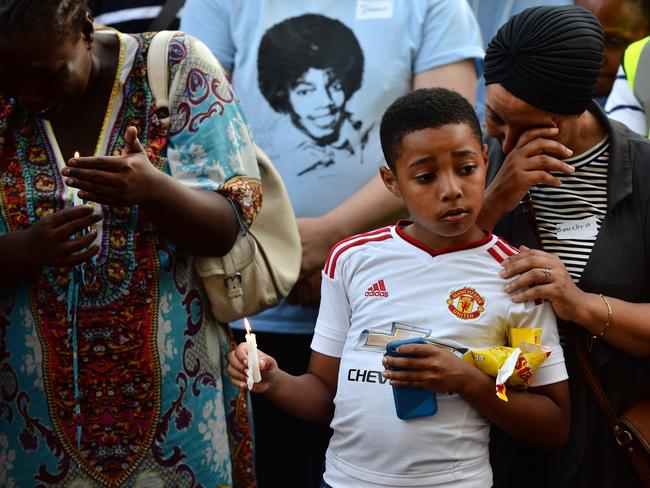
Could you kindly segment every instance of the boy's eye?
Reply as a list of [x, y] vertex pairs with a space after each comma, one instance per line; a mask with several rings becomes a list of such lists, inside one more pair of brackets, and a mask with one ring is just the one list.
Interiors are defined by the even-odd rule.
[[468, 165], [463, 165], [460, 169], [460, 173], [463, 175], [469, 175], [473, 173], [476, 169], [476, 165], [472, 164], [466, 164]]
[[429, 182], [433, 180], [435, 175], [433, 173], [427, 172], [428, 173], [423, 173], [415, 175], [415, 178], [418, 182], [425, 183]]

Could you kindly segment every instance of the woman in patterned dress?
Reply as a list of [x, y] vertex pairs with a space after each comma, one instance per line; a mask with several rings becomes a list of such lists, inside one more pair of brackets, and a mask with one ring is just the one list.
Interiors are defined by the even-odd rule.
[[171, 92], [169, 127], [160, 121], [168, 115], [156, 111], [147, 76], [147, 52], [152, 35], [125, 35], [113, 30], [95, 32], [86, 0], [0, 0], [0, 277], [0, 486], [143, 487], [255, 486], [246, 398], [221, 375], [231, 336], [227, 326], [215, 322], [193, 268], [193, 256], [223, 255], [230, 249], [239, 229], [234, 209], [249, 226], [261, 203], [259, 176], [247, 122], [219, 64], [197, 40], [179, 33], [170, 42], [168, 65]]

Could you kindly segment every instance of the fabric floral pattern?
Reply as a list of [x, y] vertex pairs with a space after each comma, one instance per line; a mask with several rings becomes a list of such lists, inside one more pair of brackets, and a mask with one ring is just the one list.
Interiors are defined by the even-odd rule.
[[[255, 486], [247, 397], [225, 377], [225, 356], [233, 345], [229, 329], [215, 322], [190, 257], [178, 251], [152, 224], [138, 207], [103, 207], [100, 254], [83, 268], [86, 278], [80, 284], [77, 312], [79, 379], [81, 416], [75, 414], [71, 328], [66, 309], [71, 270], [46, 267], [10, 296], [0, 296], [0, 486], [32, 487], [41, 486], [110, 487], [126, 486], [169, 487]], [[246, 119], [221, 69], [202, 44], [183, 34], [176, 35], [170, 45], [169, 72], [180, 94], [172, 109], [172, 127], [169, 133], [158, 119], [147, 77], [146, 57], [151, 35], [120, 35], [122, 53], [126, 61], [113, 107], [115, 121], [106, 134], [106, 154], [115, 154], [123, 145], [126, 126], [135, 125], [152, 164], [189, 187], [219, 192], [237, 203], [248, 226], [261, 204], [259, 175]], [[12, 100], [0, 99], [0, 235], [26, 229], [43, 216], [63, 208], [66, 188], [57, 165], [57, 159], [45, 122], [18, 108]]]

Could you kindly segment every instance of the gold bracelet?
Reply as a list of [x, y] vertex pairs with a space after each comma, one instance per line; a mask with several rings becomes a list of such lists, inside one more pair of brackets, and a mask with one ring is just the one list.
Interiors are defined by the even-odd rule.
[[606, 305], [608, 314], [607, 320], [604, 327], [601, 332], [597, 335], [594, 336], [594, 338], [599, 338], [603, 336], [612, 325], [612, 320], [613, 312], [610, 304], [608, 300], [602, 293], [598, 295], [602, 298]]

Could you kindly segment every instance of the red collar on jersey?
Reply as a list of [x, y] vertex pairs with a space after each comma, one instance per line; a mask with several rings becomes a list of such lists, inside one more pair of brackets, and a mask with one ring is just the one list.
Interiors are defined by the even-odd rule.
[[432, 249], [424, 243], [408, 235], [403, 229], [406, 225], [410, 225], [414, 221], [407, 219], [401, 219], [396, 223], [395, 228], [398, 235], [411, 244], [421, 249], [434, 257], [444, 254], [464, 250], [475, 248], [485, 245], [492, 239], [493, 235], [489, 230], [482, 229], [486, 234], [486, 236], [480, 240], [468, 243], [460, 244], [437, 250]]

